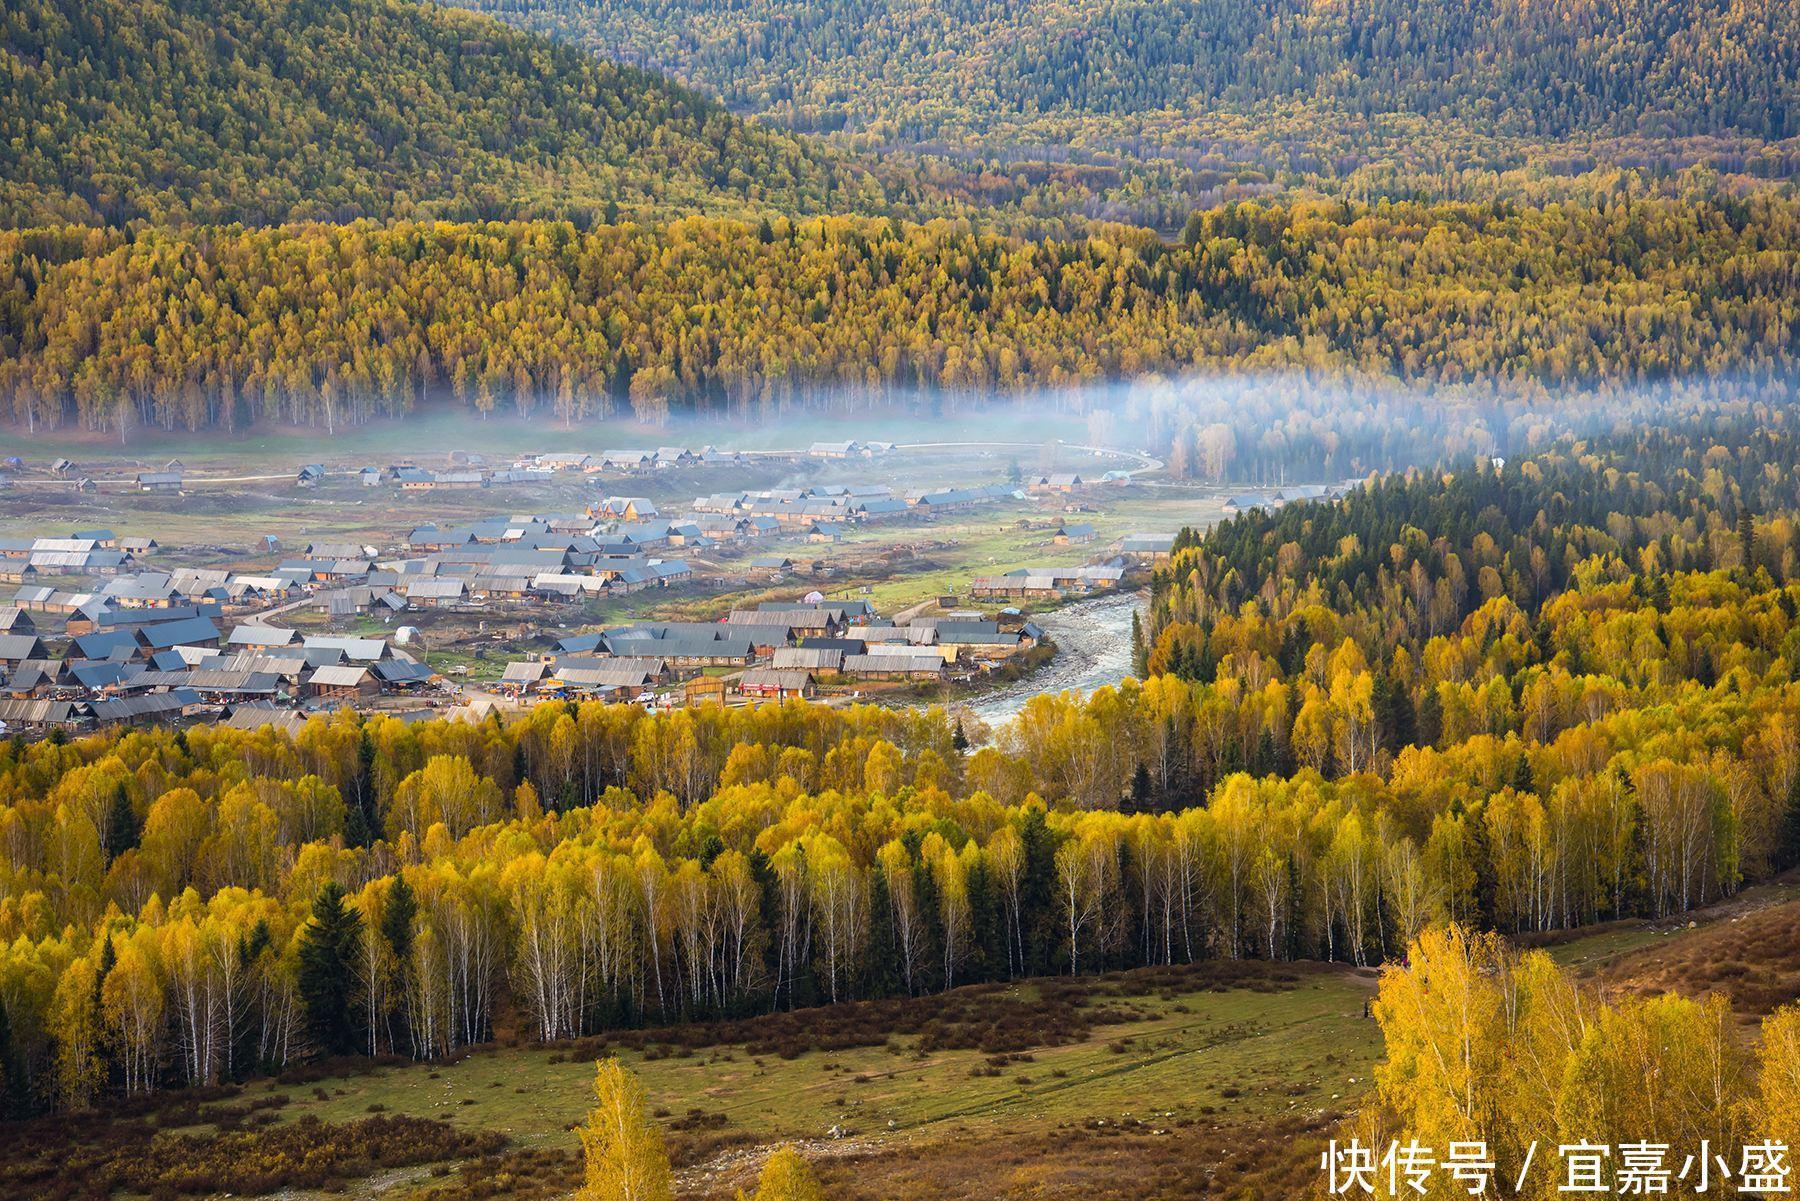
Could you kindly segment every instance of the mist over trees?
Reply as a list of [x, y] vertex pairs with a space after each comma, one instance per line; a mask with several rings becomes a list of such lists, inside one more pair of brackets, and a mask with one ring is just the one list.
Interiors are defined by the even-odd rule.
[[[705, 219], [581, 230], [567, 223], [353, 225], [122, 233], [69, 228], [0, 234], [0, 392], [19, 423], [233, 430], [261, 420], [337, 426], [432, 406], [541, 413], [568, 421], [628, 411], [638, 418], [876, 402], [926, 392], [1010, 396], [1156, 373], [1285, 371], [1399, 380], [1423, 389], [1495, 382], [1548, 391], [1719, 377], [1755, 385], [1788, 379], [1797, 322], [1800, 208], [1790, 197], [1637, 198], [1623, 179], [1615, 199], [1599, 206], [1308, 202], [1236, 205], [1197, 215], [1178, 245], [1123, 226], [1060, 242], [1001, 236], [961, 223], [838, 218], [754, 222]], [[1179, 472], [1206, 455], [1198, 440], [1181, 440]]]

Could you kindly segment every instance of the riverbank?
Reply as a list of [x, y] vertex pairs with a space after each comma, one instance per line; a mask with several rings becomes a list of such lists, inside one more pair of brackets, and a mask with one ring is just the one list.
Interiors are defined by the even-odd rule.
[[1069, 691], [1085, 694], [1102, 685], [1117, 683], [1131, 673], [1131, 623], [1133, 612], [1141, 613], [1146, 597], [1137, 591], [1108, 595], [1080, 601], [1033, 618], [1057, 647], [1055, 658], [1022, 680], [1000, 687], [957, 707], [991, 726], [1003, 723], [1018, 713], [1033, 696]]

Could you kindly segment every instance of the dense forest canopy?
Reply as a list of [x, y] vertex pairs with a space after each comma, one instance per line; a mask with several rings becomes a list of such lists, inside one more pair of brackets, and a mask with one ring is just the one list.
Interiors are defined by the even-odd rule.
[[439, 1056], [493, 1035], [496, 1013], [515, 1012], [545, 1042], [619, 1028], [944, 989], [962, 983], [1220, 958], [1384, 960], [1436, 925], [1541, 932], [1625, 916], [1682, 914], [1800, 861], [1800, 458], [1790, 410], [1743, 409], [1634, 435], [1565, 440], [1519, 463], [1379, 479], [1344, 504], [1298, 504], [1185, 539], [1156, 585], [1155, 625], [1140, 648], [1149, 676], [1081, 697], [1043, 695], [979, 747], [948, 712], [787, 704], [650, 713], [635, 705], [543, 703], [514, 721], [411, 723], [350, 713], [314, 716], [299, 733], [137, 730], [0, 745], [0, 996], [7, 1106], [26, 1111], [256, 1073], [320, 1051]]
[[882, 207], [883, 193], [864, 170], [812, 144], [732, 117], [720, 104], [663, 79], [462, 12], [400, 0], [23, 0], [0, 11], [0, 222], [272, 222], [397, 216], [477, 218], [559, 214], [591, 223], [616, 212], [661, 214], [715, 210], [853, 211]]
[[[1108, 5], [1100, 15], [1047, 3], [805, 9], [751, 1], [719, 11], [603, 4], [495, 9], [500, 17], [584, 41], [587, 48], [410, 0], [156, 0], [144, 6], [29, 0], [0, 15], [1, 130], [0, 413], [26, 427], [230, 429], [268, 420], [337, 426], [435, 404], [589, 417], [880, 403], [913, 396], [1021, 395], [1147, 376], [1280, 370], [1444, 388], [1478, 384], [1531, 393], [1713, 378], [1764, 390], [1788, 379], [1796, 324], [1796, 201], [1780, 184], [1796, 131], [1792, 6], [1635, 0], [1565, 12], [1529, 5]], [[760, 125], [659, 76], [604, 60], [631, 55], [794, 127], [861, 130], [842, 145]], [[1725, 148], [1734, 175], [1670, 171], [1695, 154], [1642, 150], [1660, 138]], [[1161, 441], [1180, 475], [1217, 458], [1199, 425]], [[864, 155], [897, 140], [937, 147], [921, 156]], [[1248, 162], [1282, 145], [1284, 183]], [[1405, 164], [1382, 160], [1374, 141], [1423, 151]], [[1594, 165], [1637, 158], [1643, 172]]]
[[1004, 115], [1074, 112], [1106, 115], [1217, 107], [1253, 112], [1255, 105], [1298, 98], [1350, 112], [1393, 112], [1492, 124], [1497, 130], [1554, 138], [1581, 131], [1676, 135], [1741, 133], [1775, 141], [1800, 133], [1800, 16], [1778, 0], [1592, 0], [1553, 6], [1517, 0], [1365, 0], [1320, 4], [1304, 0], [1110, 0], [1098, 5], [1056, 0], [852, 0], [748, 0], [724, 6], [688, 0], [475, 0], [472, 6], [529, 27], [578, 36], [723, 95], [732, 105], [773, 112], [802, 127], [823, 128], [880, 121], [935, 137]]
[[1415, 187], [1424, 175], [1440, 193], [1460, 169], [1605, 163], [1651, 167], [1698, 161], [1752, 174], [1790, 175], [1800, 159], [1800, 18], [1784, 0], [1595, 0], [1553, 5], [1517, 0], [1214, 0], [1071, 2], [1067, 0], [851, 0], [744, 0], [724, 6], [689, 0], [461, 0], [468, 6], [676, 76], [746, 112], [863, 147], [904, 148], [951, 161], [977, 160], [993, 178], [1028, 181], [1036, 202], [1161, 225], [1179, 222], [1167, 205], [1177, 196], [1193, 204], [1300, 180], [1331, 187], [1394, 187], [1375, 167], [1400, 167]]
[[1612, 194], [1592, 204], [1305, 202], [1231, 205], [1195, 216], [1178, 244], [1133, 227], [1097, 227], [1085, 238], [1035, 240], [994, 234], [966, 222], [839, 218], [748, 221], [694, 218], [663, 225], [393, 223], [110, 233], [74, 228], [0, 234], [0, 386], [19, 422], [202, 429], [269, 420], [342, 424], [445, 400], [484, 413], [503, 407], [580, 419], [627, 406], [649, 421], [669, 412], [888, 398], [925, 391], [1007, 394], [1193, 369], [1347, 371], [1434, 387], [1495, 380], [1548, 389], [1719, 375], [1739, 385], [1786, 379], [1800, 322], [1800, 203], [1788, 196], [1641, 195], [1621, 176]]

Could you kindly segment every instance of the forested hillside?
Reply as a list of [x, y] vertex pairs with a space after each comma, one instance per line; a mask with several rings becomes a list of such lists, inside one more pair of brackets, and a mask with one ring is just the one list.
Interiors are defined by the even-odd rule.
[[1064, 241], [1004, 237], [960, 223], [851, 219], [748, 221], [700, 219], [580, 230], [566, 223], [357, 225], [120, 234], [76, 229], [0, 236], [0, 386], [17, 420], [198, 429], [270, 420], [347, 423], [431, 403], [547, 410], [568, 420], [629, 407], [648, 420], [672, 410], [880, 400], [919, 389], [1006, 393], [1160, 371], [1304, 367], [1433, 385], [1502, 380], [1551, 388], [1719, 374], [1750, 383], [1786, 375], [1800, 319], [1800, 204], [1788, 197], [1635, 198], [1624, 180], [1616, 194], [1593, 205], [1303, 203], [1232, 206], [1197, 216], [1179, 244], [1123, 226]]
[[469, 6], [674, 75], [739, 107], [798, 129], [839, 134], [858, 144], [977, 158], [1001, 178], [1030, 179], [1044, 200], [1162, 224], [1175, 196], [1193, 203], [1283, 177], [1339, 181], [1369, 163], [1394, 165], [1445, 188], [1463, 168], [1508, 168], [1537, 157], [1555, 169], [1596, 161], [1648, 166], [1703, 159], [1727, 170], [1791, 174], [1800, 155], [1800, 16], [1784, 0], [1590, 0], [1553, 6], [1521, 0], [1377, 0], [1322, 4], [1304, 0], [1111, 0], [1098, 4], [1051, 0], [852, 0], [752, 0], [725, 6], [688, 0], [464, 0]]
[[590, 224], [620, 210], [628, 214], [757, 209], [852, 211], [881, 204], [880, 192], [863, 171], [800, 140], [733, 118], [718, 104], [660, 78], [454, 10], [396, 0], [21, 0], [0, 10], [0, 224], [149, 221], [274, 223], [289, 220], [396, 216], [478, 218], [555, 213]]
[[523, 25], [578, 36], [694, 82], [738, 105], [776, 114], [802, 128], [828, 129], [880, 121], [933, 136], [980, 128], [998, 116], [1068, 112], [1108, 115], [1223, 106], [1245, 112], [1270, 102], [1319, 103], [1344, 113], [1403, 113], [1488, 123], [1498, 132], [1557, 137], [1583, 131], [1676, 136], [1736, 132], [1776, 141], [1800, 132], [1800, 15], [1778, 0], [1590, 0], [1553, 6], [1514, 0], [1372, 0], [1321, 5], [1300, 0], [1110, 0], [1098, 5], [1056, 0], [860, 0], [826, 5], [814, 0], [751, 0], [725, 8], [692, 0], [478, 0], [473, 5]]
[[1650, 433], [1560, 444], [1519, 464], [1379, 481], [1342, 506], [1298, 505], [1187, 540], [1158, 580], [1149, 677], [1080, 698], [1043, 695], [978, 749], [945, 711], [782, 705], [647, 712], [639, 705], [541, 703], [516, 721], [410, 723], [347, 713], [313, 717], [299, 733], [141, 730], [0, 744], [0, 1057], [13, 1108], [79, 1107], [103, 1095], [242, 1076], [327, 1051], [439, 1056], [491, 1036], [505, 1011], [546, 1042], [607, 1029], [938, 990], [964, 983], [1219, 958], [1386, 960], [1435, 925], [1541, 932], [1633, 915], [1667, 917], [1715, 901], [1800, 860], [1800, 458], [1790, 414], [1745, 410]]

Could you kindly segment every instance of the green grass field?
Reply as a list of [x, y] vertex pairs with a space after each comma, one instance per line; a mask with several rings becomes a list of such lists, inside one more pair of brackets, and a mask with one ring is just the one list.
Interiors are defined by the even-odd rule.
[[[1290, 971], [1251, 965], [1237, 983], [1202, 968], [1149, 980], [1138, 972], [1086, 982], [1073, 995], [1085, 1029], [1045, 1024], [1073, 1038], [996, 1056], [979, 1049], [945, 1049], [910, 1033], [843, 1050], [752, 1048], [738, 1041], [683, 1050], [652, 1042], [634, 1049], [504, 1047], [480, 1050], [454, 1063], [396, 1066], [298, 1084], [258, 1083], [245, 1088], [239, 1101], [279, 1115], [279, 1122], [349, 1123], [376, 1114], [440, 1119], [466, 1131], [503, 1133], [514, 1158], [545, 1157], [566, 1174], [578, 1143], [572, 1130], [589, 1108], [595, 1054], [615, 1054], [638, 1074], [675, 1151], [683, 1196], [725, 1195], [747, 1179], [764, 1148], [788, 1141], [812, 1148], [855, 1195], [914, 1196], [919, 1163], [935, 1163], [945, 1171], [931, 1195], [960, 1195], [985, 1156], [1026, 1140], [1061, 1141], [1062, 1172], [1099, 1181], [1110, 1174], [1111, 1148], [1067, 1158], [1085, 1139], [1120, 1131], [1145, 1141], [1179, 1136], [1191, 1170], [1225, 1170], [1206, 1161], [1223, 1153], [1184, 1132], [1259, 1131], [1281, 1123], [1314, 1123], [1345, 1110], [1365, 1088], [1379, 1041], [1362, 1007], [1372, 991], [1372, 975], [1304, 965]], [[1063, 986], [1053, 981], [951, 996], [960, 1006], [951, 1022], [1046, 1004], [1040, 989]], [[442, 1164], [416, 1166], [346, 1183], [351, 1196], [403, 1195], [444, 1178]], [[204, 1123], [183, 1132], [207, 1135]]]
[[[624, 1050], [618, 1056], [638, 1073], [654, 1103], [679, 1115], [694, 1106], [725, 1115], [732, 1127], [765, 1139], [822, 1138], [834, 1124], [862, 1134], [909, 1136], [946, 1124], [995, 1125], [1173, 1113], [1227, 1105], [1240, 1115], [1265, 1115], [1304, 1105], [1324, 1106], [1356, 1089], [1365, 1074], [1373, 1023], [1361, 1015], [1368, 984], [1349, 973], [1316, 974], [1283, 991], [1179, 992], [1120, 1001], [1133, 1020], [1104, 1026], [1077, 1043], [1033, 1049], [1030, 1062], [1012, 1064], [1000, 1076], [975, 1075], [989, 1058], [978, 1050], [938, 1050], [919, 1056], [915, 1038], [894, 1038], [887, 1046], [804, 1053], [793, 1059], [752, 1055], [741, 1046], [708, 1047], [684, 1058]], [[396, 1066], [329, 1082], [322, 1100], [308, 1086], [259, 1085], [288, 1095], [284, 1116], [341, 1121], [365, 1115], [372, 1105], [501, 1131], [520, 1142], [574, 1146], [568, 1125], [581, 1119], [591, 1099], [592, 1061], [552, 1050], [511, 1048], [480, 1052], [444, 1067]]]

